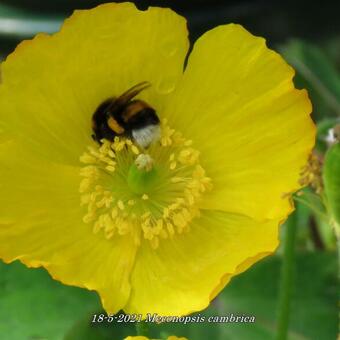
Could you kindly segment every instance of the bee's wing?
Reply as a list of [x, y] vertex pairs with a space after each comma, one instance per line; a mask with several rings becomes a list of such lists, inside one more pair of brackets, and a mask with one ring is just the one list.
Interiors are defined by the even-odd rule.
[[124, 106], [133, 98], [142, 91], [152, 85], [149, 82], [145, 81], [140, 83], [139, 83], [131, 88], [125, 92], [120, 96], [114, 100], [110, 106], [107, 111], [110, 112], [114, 111], [119, 108]]
[[151, 85], [149, 82], [145, 81], [140, 83], [139, 83], [128, 90], [119, 97], [117, 99], [118, 101], [122, 101], [124, 104], [131, 100], [133, 98], [139, 93], [145, 89], [151, 86]]

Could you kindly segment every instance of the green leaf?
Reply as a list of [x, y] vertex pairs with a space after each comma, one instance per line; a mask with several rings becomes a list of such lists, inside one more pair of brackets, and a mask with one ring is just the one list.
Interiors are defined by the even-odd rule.
[[[121, 340], [129, 336], [136, 335], [135, 324], [133, 323], [119, 323], [115, 320], [111, 322], [106, 321], [93, 323], [92, 320], [92, 315], [87, 315], [76, 322], [63, 338], [63, 340]], [[101, 311], [96, 314], [99, 315], [100, 313], [107, 314], [103, 311]]]
[[[336, 338], [338, 321], [337, 312], [337, 273], [336, 253], [325, 253], [298, 254], [296, 264], [296, 271], [290, 318], [290, 328], [289, 339], [307, 339], [314, 340]], [[258, 339], [262, 340], [275, 338], [277, 298], [278, 294], [278, 283], [281, 263], [281, 259], [277, 257], [272, 257], [262, 261], [243, 274], [234, 278], [230, 285], [226, 287], [221, 297], [221, 309], [225, 312], [252, 314], [256, 316], [256, 324], [228, 324], [222, 325], [225, 336], [219, 339]]]
[[327, 212], [323, 204], [323, 202], [320, 196], [314, 193], [311, 188], [307, 187], [300, 191], [299, 194], [294, 195], [294, 200], [304, 206], [310, 209], [310, 211], [314, 213], [317, 216], [326, 220], [328, 220], [328, 217]]
[[[204, 323], [190, 322], [185, 325], [181, 323], [167, 323], [158, 325], [150, 324], [151, 336], [155, 338], [162, 336], [163, 340], [169, 335], [185, 336], [190, 340], [271, 340], [275, 339], [276, 325], [276, 316], [281, 258], [277, 256], [272, 256], [260, 262], [242, 274], [237, 276], [211, 304], [209, 308], [199, 313], [193, 314], [203, 316], [207, 319], [209, 316], [248, 315], [253, 315], [257, 318], [255, 323]], [[337, 312], [337, 276], [336, 252], [323, 252], [321, 253], [306, 253], [297, 255], [296, 268], [296, 274], [294, 282], [290, 323], [289, 340], [304, 340], [335, 339], [337, 334], [338, 317]]]
[[[65, 286], [51, 279], [44, 269], [28, 269], [19, 263], [14, 263], [10, 265], [0, 264], [0, 338], [14, 340], [30, 339], [39, 340], [120, 340], [129, 335], [136, 335], [134, 323], [121, 323], [113, 322], [91, 323], [93, 312], [101, 313], [98, 299], [95, 293], [73, 287]], [[278, 283], [281, 261], [280, 257], [272, 256], [260, 262], [244, 273], [235, 277], [208, 309], [192, 316], [204, 316], [206, 320], [210, 316], [245, 315], [255, 315], [256, 323], [214, 323], [202, 322], [149, 324], [151, 337], [165, 339], [170, 335], [185, 336], [191, 340], [265, 340], [274, 339], [276, 327], [275, 312], [277, 307]], [[336, 253], [313, 253], [311, 254], [300, 254], [297, 258], [297, 266], [291, 314], [291, 326], [289, 336], [290, 340], [315, 339], [335, 339], [337, 332], [337, 298]]]
[[[314, 45], [298, 40], [292, 40], [290, 43], [280, 49], [282, 53], [289, 63], [297, 70], [300, 77], [302, 78], [302, 85], [307, 84], [307, 88], [311, 94], [313, 99], [313, 104], [317, 103], [316, 108], [323, 105], [318, 98], [319, 96], [327, 106], [334, 112], [340, 115], [340, 78], [336, 68], [331, 62], [321, 49]], [[301, 80], [297, 79], [298, 84]]]
[[340, 145], [339, 143], [332, 146], [327, 152], [325, 158], [323, 172], [323, 176], [325, 191], [328, 207], [332, 216], [339, 226], [340, 224]]
[[335, 250], [336, 248], [336, 238], [334, 232], [334, 230], [330, 223], [330, 220], [326, 221], [323, 219], [316, 217], [316, 221], [320, 235], [326, 249], [329, 250]]
[[9, 265], [0, 262], [0, 339], [20, 340], [27, 339], [41, 340], [45, 339], [52, 340], [61, 340], [76, 321], [86, 315], [90, 315], [95, 311], [101, 308], [97, 295], [93, 292], [78, 288], [64, 285], [52, 279], [44, 269], [29, 269], [17, 261]]

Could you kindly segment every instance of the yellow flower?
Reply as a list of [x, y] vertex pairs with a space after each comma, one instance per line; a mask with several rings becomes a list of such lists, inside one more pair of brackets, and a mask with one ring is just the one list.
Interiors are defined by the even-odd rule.
[[[123, 340], [158, 340], [156, 339], [150, 339], [144, 336], [129, 336]], [[169, 340], [188, 340], [188, 339], [184, 337], [170, 336], [166, 339]]]
[[[0, 257], [6, 262], [18, 260], [30, 267], [44, 266], [54, 278], [64, 283], [98, 291], [107, 313], [116, 313], [120, 308], [129, 313], [157, 313], [161, 315], [182, 315], [205, 308], [234, 275], [242, 272], [258, 260], [272, 253], [278, 245], [278, 228], [292, 210], [290, 194], [299, 188], [299, 174], [307, 159], [314, 142], [315, 127], [309, 116], [311, 106], [306, 91], [295, 89], [292, 80], [294, 72], [279, 55], [266, 47], [264, 39], [255, 37], [237, 24], [222, 25], [206, 33], [195, 43], [184, 72], [183, 67], [189, 44], [185, 19], [168, 9], [150, 8], [146, 11], [138, 11], [132, 3], [112, 4], [103, 4], [92, 10], [78, 11], [65, 22], [60, 32], [53, 35], [39, 34], [32, 40], [21, 43], [2, 65], [2, 83], [0, 89], [0, 127], [1, 131], [0, 158], [1, 193], [0, 216]], [[144, 80], [152, 85], [137, 96], [155, 109], [161, 121], [161, 139], [145, 152], [129, 139], [119, 138], [112, 142], [106, 141], [101, 146], [92, 140], [91, 118], [98, 105], [111, 96], [117, 96]], [[147, 171], [136, 167], [150, 164], [149, 159], [153, 162]]]

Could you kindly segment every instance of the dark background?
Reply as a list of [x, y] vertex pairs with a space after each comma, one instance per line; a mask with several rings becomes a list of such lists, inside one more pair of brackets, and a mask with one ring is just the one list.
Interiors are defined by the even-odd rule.
[[[169, 7], [187, 18], [192, 41], [206, 31], [217, 25], [232, 22], [240, 23], [254, 34], [266, 37], [270, 46], [277, 43], [282, 43], [289, 37], [303, 38], [308, 40], [319, 41], [337, 36], [340, 31], [340, 22], [339, 18], [340, 8], [340, 1], [294, 1], [290, 0], [284, 1], [242, 1], [212, 0], [178, 1], [134, 1], [139, 9], [145, 9], [149, 6]], [[107, 1], [93, 0], [57, 0], [53, 1], [39, 0], [6, 0], [0, 2], [0, 29], [2, 50], [11, 51], [22, 38], [27, 38], [40, 30], [47, 18], [59, 23], [64, 18], [70, 15], [75, 8], [89, 8]], [[15, 19], [15, 25], [8, 25], [9, 21]], [[50, 32], [54, 28], [47, 27]]]

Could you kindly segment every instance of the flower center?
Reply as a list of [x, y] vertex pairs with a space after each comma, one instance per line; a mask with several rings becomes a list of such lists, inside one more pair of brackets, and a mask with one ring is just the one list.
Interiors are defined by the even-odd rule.
[[130, 139], [116, 137], [113, 142], [104, 139], [101, 146], [89, 146], [87, 151], [79, 158], [85, 165], [81, 170], [82, 179], [80, 183], [81, 205], [87, 207], [83, 221], [93, 226], [93, 232], [103, 231], [106, 238], [111, 239], [115, 234], [122, 235], [131, 234], [136, 244], [140, 243], [142, 238], [149, 240], [154, 248], [158, 246], [160, 239], [165, 239], [189, 230], [190, 221], [199, 213], [198, 203], [201, 199], [203, 193], [211, 188], [211, 180], [206, 176], [205, 171], [199, 163], [199, 152], [192, 147], [192, 142], [183, 138], [181, 134], [170, 128], [164, 121], [161, 126], [162, 134], [160, 142], [151, 145], [147, 154], [142, 154], [140, 150]]

